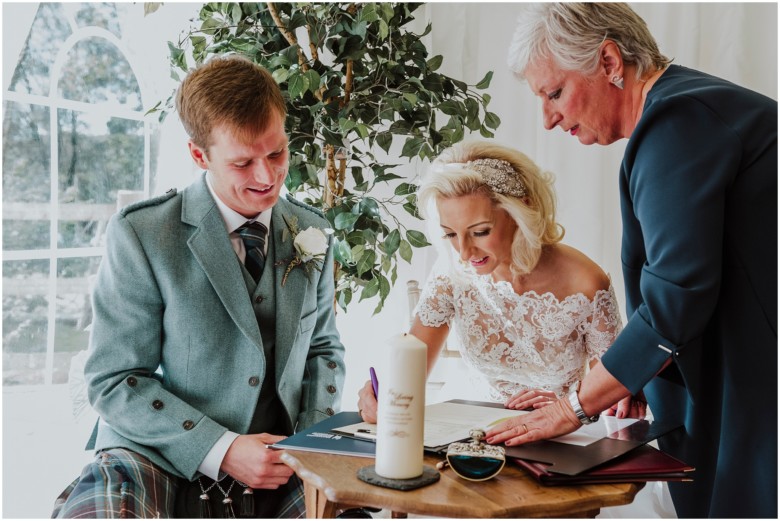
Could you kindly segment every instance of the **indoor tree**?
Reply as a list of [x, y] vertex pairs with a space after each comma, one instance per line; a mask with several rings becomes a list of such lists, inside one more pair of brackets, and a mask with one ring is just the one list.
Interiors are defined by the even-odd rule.
[[[422, 38], [431, 31], [430, 23], [420, 35], [408, 28], [421, 4], [405, 3], [207, 3], [201, 7], [196, 24], [175, 43], [169, 42], [174, 78], [180, 79], [188, 70], [215, 55], [238, 53], [269, 69], [282, 89], [289, 109], [285, 125], [290, 139], [290, 167], [285, 186], [297, 197], [322, 211], [334, 229], [336, 300], [344, 310], [357, 293], [360, 300], [377, 297], [379, 311], [396, 280], [399, 257], [410, 262], [413, 249], [430, 245], [421, 231], [407, 228], [395, 214], [401, 209], [418, 218], [415, 184], [393, 172], [403, 158], [429, 160], [449, 146], [463, 139], [466, 132], [477, 132], [491, 138], [500, 121], [497, 115], [486, 110], [491, 97], [483, 91], [490, 85], [492, 71], [474, 86], [437, 72], [443, 61], [442, 55], [430, 56]], [[170, 97], [161, 115], [172, 109]]]

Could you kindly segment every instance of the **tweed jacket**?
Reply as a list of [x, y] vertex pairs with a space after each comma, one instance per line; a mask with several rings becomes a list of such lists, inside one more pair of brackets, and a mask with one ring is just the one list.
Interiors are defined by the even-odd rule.
[[287, 263], [295, 255], [291, 237], [282, 240], [286, 221], [297, 218], [300, 229], [327, 226], [327, 221], [317, 211], [289, 197], [274, 205], [270, 230], [275, 258], [266, 260], [266, 269], [274, 269], [276, 282], [275, 367], [266, 367], [260, 330], [238, 257], [232, 246], [219, 210], [207, 187], [204, 176], [178, 194], [174, 189], [165, 195], [127, 207], [110, 220], [107, 231], [107, 252], [101, 264], [93, 297], [94, 321], [90, 341], [90, 352], [85, 370], [90, 402], [100, 416], [95, 449], [122, 447], [141, 453], [170, 472], [191, 480], [198, 475], [197, 469], [213, 445], [228, 430], [246, 435], [253, 418], [265, 374], [275, 374], [277, 392], [289, 431], [304, 429], [338, 411], [344, 377], [343, 348], [335, 325], [332, 240], [321, 270], [292, 269], [283, 288], [280, 283]]

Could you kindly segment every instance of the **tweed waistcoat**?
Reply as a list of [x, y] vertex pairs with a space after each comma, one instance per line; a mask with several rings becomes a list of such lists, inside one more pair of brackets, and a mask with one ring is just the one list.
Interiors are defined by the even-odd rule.
[[256, 284], [244, 265], [242, 271], [258, 323], [261, 335], [266, 368], [257, 404], [248, 433], [254, 434], [267, 432], [273, 434], [291, 434], [291, 428], [284, 420], [283, 407], [276, 393], [275, 346], [276, 301], [275, 294], [274, 243], [269, 233], [266, 265], [259, 280]]

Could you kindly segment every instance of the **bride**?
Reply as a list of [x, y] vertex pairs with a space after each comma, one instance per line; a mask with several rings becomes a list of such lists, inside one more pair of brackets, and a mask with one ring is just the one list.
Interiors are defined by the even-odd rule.
[[[480, 373], [489, 384], [491, 398], [512, 409], [541, 408], [576, 389], [588, 366], [596, 363], [622, 329], [618, 305], [609, 278], [598, 265], [581, 252], [560, 242], [564, 230], [555, 220], [555, 199], [551, 176], [541, 171], [528, 157], [518, 151], [489, 142], [475, 141], [458, 144], [444, 151], [432, 165], [418, 192], [420, 209], [435, 201], [443, 238], [459, 258], [446, 272], [429, 277], [421, 296], [410, 332], [428, 345], [428, 373], [435, 364], [452, 326], [461, 340], [461, 354], [466, 365]], [[645, 417], [646, 407], [643, 395], [624, 399], [604, 412], [621, 417]], [[375, 422], [377, 404], [369, 381], [359, 392], [359, 410], [364, 421]]]

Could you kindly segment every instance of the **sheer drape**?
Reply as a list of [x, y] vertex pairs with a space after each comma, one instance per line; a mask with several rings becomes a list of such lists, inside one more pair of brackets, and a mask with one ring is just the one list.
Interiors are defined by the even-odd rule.
[[[489, 92], [492, 97], [490, 109], [499, 115], [502, 121], [495, 138], [526, 153], [543, 168], [555, 173], [559, 207], [559, 219], [566, 229], [564, 241], [583, 251], [601, 265], [612, 276], [620, 302], [624, 303], [620, 256], [621, 227], [617, 181], [617, 175], [626, 140], [607, 146], [583, 146], [577, 140], [559, 130], [547, 131], [543, 129], [540, 104], [525, 84], [515, 79], [506, 66], [507, 49], [521, 6], [517, 3], [430, 3], [425, 7], [432, 25], [431, 52], [445, 56], [442, 71], [473, 83], [478, 81], [490, 70], [495, 71]], [[678, 64], [719, 76], [777, 99], [777, 5], [766, 3], [632, 3], [632, 7], [644, 18], [663, 52]]]

